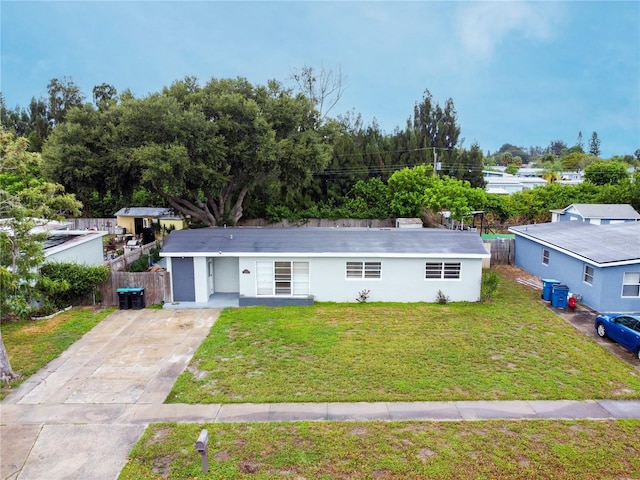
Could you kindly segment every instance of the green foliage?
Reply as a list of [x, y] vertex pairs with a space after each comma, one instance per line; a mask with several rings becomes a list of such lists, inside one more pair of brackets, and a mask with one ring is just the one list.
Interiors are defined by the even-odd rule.
[[499, 286], [500, 278], [496, 271], [492, 270], [483, 270], [481, 286], [481, 300], [484, 302], [490, 301], [492, 297], [497, 290]]
[[140, 186], [153, 192], [174, 208], [204, 225], [235, 224], [243, 215], [243, 205], [248, 194], [267, 184], [277, 184], [284, 190], [298, 190], [310, 182], [312, 174], [324, 168], [330, 157], [331, 126], [321, 124], [312, 104], [302, 95], [294, 95], [276, 82], [269, 82], [268, 87], [254, 86], [244, 79], [213, 79], [201, 88], [193, 78], [187, 78], [142, 99], [124, 97], [120, 103], [96, 109], [90, 105], [68, 111], [65, 122], [54, 129], [42, 150], [48, 165], [48, 174], [88, 198], [95, 189], [103, 197], [108, 192], [119, 192], [132, 203], [153, 199], [141, 193]]
[[349, 218], [387, 218], [391, 216], [389, 205], [389, 188], [378, 178], [372, 178], [366, 181], [359, 180], [354, 186], [344, 206], [349, 212]]
[[622, 162], [602, 161], [595, 161], [585, 168], [584, 180], [596, 185], [605, 185], [609, 184], [614, 185], [619, 183], [629, 178], [626, 164]]
[[33, 228], [48, 221], [40, 219], [61, 219], [65, 214], [78, 214], [81, 206], [74, 196], [65, 193], [61, 186], [44, 181], [41, 177], [41, 154], [30, 152], [27, 140], [0, 130], [0, 218], [4, 228], [0, 230], [0, 312], [21, 317], [27, 316], [31, 310], [36, 292], [35, 287], [38, 276], [37, 269], [45, 259], [41, 242], [46, 238], [46, 234], [36, 233]]
[[433, 184], [434, 178], [431, 170], [422, 164], [413, 168], [404, 168], [395, 172], [389, 179], [388, 183], [390, 199], [390, 209], [392, 214], [397, 217], [420, 217], [423, 211], [425, 190]]
[[484, 208], [485, 212], [492, 215], [495, 220], [501, 223], [505, 222], [513, 216], [513, 211], [509, 201], [509, 197], [505, 195], [487, 193]]
[[592, 157], [590, 157], [586, 154], [581, 152], [571, 152], [561, 158], [560, 162], [563, 169], [569, 171], [578, 171], [583, 169], [592, 161]]
[[505, 172], [506, 173], [511, 175], [515, 175], [518, 171], [519, 170], [519, 166], [513, 162], [506, 167]]
[[444, 176], [436, 179], [429, 188], [425, 189], [424, 200], [425, 205], [434, 212], [447, 211], [451, 212], [451, 218], [459, 221], [465, 218], [473, 211], [482, 209], [486, 201], [486, 195], [483, 189], [471, 187], [468, 181], [460, 180]]
[[141, 254], [139, 258], [135, 261], [127, 265], [127, 272], [146, 272], [149, 268], [149, 255], [145, 254]]
[[108, 277], [109, 273], [109, 268], [102, 266], [90, 266], [73, 263], [51, 262], [53, 263], [45, 263], [40, 270], [41, 279], [38, 284], [38, 288], [55, 307], [62, 308], [72, 305], [76, 305], [89, 294], [95, 291], [96, 287], [105, 281]]

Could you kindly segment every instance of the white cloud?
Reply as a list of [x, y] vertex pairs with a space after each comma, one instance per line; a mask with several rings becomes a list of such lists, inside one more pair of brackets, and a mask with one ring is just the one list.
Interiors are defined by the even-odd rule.
[[483, 2], [459, 3], [455, 23], [458, 38], [463, 48], [472, 55], [484, 60], [489, 59], [497, 46], [513, 37], [521, 37], [537, 40], [548, 40], [552, 35], [554, 29], [562, 16], [562, 4], [554, 2], [522, 2], [518, 1], [498, 2]]

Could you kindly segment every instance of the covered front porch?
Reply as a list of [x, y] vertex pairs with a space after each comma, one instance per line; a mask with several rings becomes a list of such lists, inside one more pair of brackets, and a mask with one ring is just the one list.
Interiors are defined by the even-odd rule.
[[239, 300], [240, 296], [239, 293], [215, 293], [210, 295], [207, 302], [196, 302], [186, 301], [168, 302], [163, 305], [164, 310], [165, 309], [206, 308], [216, 308], [221, 309], [230, 307], [235, 308], [239, 307]]
[[313, 296], [304, 296], [288, 297], [284, 296], [278, 297], [248, 297], [235, 293], [215, 293], [210, 295], [207, 302], [196, 302], [184, 301], [165, 303], [162, 307], [167, 309], [172, 308], [176, 309], [181, 308], [234, 308], [252, 306], [270, 306], [274, 307], [283, 306], [308, 306], [313, 304], [314, 300]]

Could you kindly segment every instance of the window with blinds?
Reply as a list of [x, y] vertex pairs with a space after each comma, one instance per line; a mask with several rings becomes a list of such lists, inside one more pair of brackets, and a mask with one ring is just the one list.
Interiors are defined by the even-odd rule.
[[429, 280], [434, 279], [460, 279], [461, 275], [461, 263], [457, 262], [427, 262], [425, 266], [425, 279]]
[[358, 262], [348, 261], [346, 264], [346, 279], [377, 279], [381, 278], [381, 262]]
[[640, 297], [640, 272], [625, 272], [624, 274], [622, 290], [622, 297]]
[[256, 263], [257, 276], [257, 295], [264, 296], [283, 295], [281, 296], [304, 295], [309, 295], [309, 262], [303, 262], [277, 261], [273, 262], [262, 261]]

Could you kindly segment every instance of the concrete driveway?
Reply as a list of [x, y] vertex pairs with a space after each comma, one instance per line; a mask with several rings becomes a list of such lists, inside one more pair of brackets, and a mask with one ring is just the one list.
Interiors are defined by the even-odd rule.
[[[153, 413], [165, 399], [177, 377], [184, 369], [218, 317], [220, 310], [213, 309], [145, 310], [120, 310], [109, 316], [55, 360], [19, 387], [0, 404], [1, 423], [0, 452], [0, 479], [117, 479], [130, 450], [140, 437]], [[199, 408], [198, 418], [208, 413]], [[184, 413], [185, 420], [190, 416], [188, 408]]]

